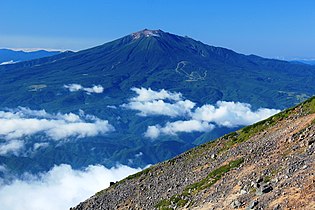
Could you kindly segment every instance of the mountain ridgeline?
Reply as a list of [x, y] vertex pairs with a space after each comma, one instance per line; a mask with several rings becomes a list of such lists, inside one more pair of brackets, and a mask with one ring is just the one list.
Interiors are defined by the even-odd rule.
[[[118, 163], [135, 167], [142, 167], [169, 159], [200, 144], [214, 139], [241, 127], [218, 127], [209, 132], [179, 133], [178, 135], [162, 136], [152, 141], [144, 136], [147, 126], [167, 123], [169, 119], [162, 116], [143, 117], [133, 110], [126, 109], [122, 105], [128, 103], [135, 94], [130, 88], [150, 88], [155, 91], [163, 89], [173, 92], [181, 93], [185, 98], [195, 102], [197, 106], [208, 104], [214, 104], [218, 101], [232, 101], [248, 103], [255, 109], [262, 107], [282, 109], [292, 106], [313, 95], [315, 91], [315, 67], [311, 66], [264, 58], [253, 55], [243, 55], [227, 49], [210, 46], [187, 37], [183, 37], [157, 30], [149, 30], [145, 29], [97, 47], [77, 52], [65, 52], [54, 56], [8, 65], [0, 66], [0, 109], [5, 110], [25, 107], [31, 110], [44, 110], [48, 113], [60, 114], [77, 113], [81, 110], [85, 113], [107, 121], [115, 128], [113, 132], [97, 136], [83, 136], [79, 138], [70, 138], [65, 141], [49, 141], [46, 136], [28, 136], [23, 139], [25, 148], [21, 153], [0, 155], [0, 163], [5, 165], [11, 171], [17, 173], [46, 171], [56, 164], [69, 164], [74, 168], [79, 169], [92, 164], [101, 164], [107, 167], [112, 167]], [[85, 91], [68, 91], [69, 84], [79, 84], [78, 90], [100, 84], [103, 88], [100, 93], [96, 94]], [[39, 145], [45, 145], [35, 151], [34, 141]]]
[[294, 209], [309, 210], [315, 208], [315, 187], [314, 182], [315, 160], [315, 99], [314, 97], [299, 105], [282, 112], [265, 120], [226, 135], [214, 141], [201, 145], [165, 162], [153, 166], [126, 178], [104, 190], [97, 193], [92, 197], [70, 210], [119, 209], [210, 209]]
[[58, 51], [52, 51], [40, 50], [28, 52], [26, 52], [22, 50], [16, 50], [4, 49], [0, 49], [0, 64], [4, 65], [6, 63], [11, 64], [9, 63], [20, 62], [37, 59], [45, 57], [53, 56], [58, 54], [62, 52]]

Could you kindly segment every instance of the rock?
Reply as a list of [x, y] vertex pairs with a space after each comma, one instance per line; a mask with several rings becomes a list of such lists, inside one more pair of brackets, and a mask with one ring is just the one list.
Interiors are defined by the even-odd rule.
[[312, 139], [308, 141], [308, 145], [312, 145], [315, 141], [315, 139]]
[[259, 177], [258, 179], [257, 177], [256, 183], [260, 183], [263, 182], [263, 177]]
[[212, 154], [211, 157], [211, 159], [214, 159], [218, 156], [216, 154]]
[[256, 195], [260, 196], [260, 195], [271, 192], [273, 189], [271, 185], [269, 184], [264, 184], [261, 186], [260, 187], [256, 192]]
[[258, 201], [256, 200], [254, 201], [252, 201], [248, 207], [247, 206], [246, 210], [250, 210], [255, 208], [258, 204]]
[[280, 204], [276, 204], [273, 209], [274, 210], [280, 210], [281, 208]]
[[272, 179], [271, 182], [277, 184], [279, 182], [279, 178], [277, 177], [276, 177]]
[[242, 204], [240, 201], [236, 200], [235, 200], [231, 203], [231, 207], [235, 209], [238, 208], [239, 208], [243, 205]]
[[243, 195], [247, 193], [247, 191], [243, 189], [240, 191], [241, 196], [242, 195]]
[[299, 145], [293, 145], [292, 148], [293, 151], [297, 151], [295, 150], [299, 149]]

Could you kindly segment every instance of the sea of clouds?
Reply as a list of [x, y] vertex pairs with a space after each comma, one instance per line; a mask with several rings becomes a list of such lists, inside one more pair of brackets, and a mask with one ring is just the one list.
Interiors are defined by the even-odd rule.
[[[59, 210], [68, 209], [91, 196], [95, 193], [109, 186], [110, 181], [118, 181], [129, 175], [137, 172], [141, 170], [122, 165], [117, 165], [116, 167], [108, 169], [100, 165], [91, 165], [84, 169], [80, 170], [72, 169], [71, 165], [63, 164], [54, 166], [51, 170], [37, 174], [24, 174], [16, 178], [3, 163], [0, 167], [0, 172], [10, 178], [11, 181], [0, 179], [0, 209], [15, 210], [25, 209], [34, 210]], [[48, 146], [52, 141], [56, 142], [65, 141], [70, 138], [83, 138], [104, 135], [115, 130], [113, 126], [106, 120], [102, 120], [95, 116], [86, 114], [81, 110], [77, 113], [49, 113], [44, 110], [34, 110], [23, 107], [19, 107], [15, 109], [8, 109], [0, 111], [0, 156], [13, 156], [25, 155], [25, 146], [28, 138], [37, 135], [44, 136], [43, 142], [33, 142], [32, 148], [34, 152], [40, 148]]]
[[[144, 137], [151, 139], [155, 139], [162, 135], [177, 135], [178, 133], [209, 132], [217, 127], [234, 127], [252, 124], [278, 113], [280, 110], [264, 108], [253, 110], [249, 104], [237, 102], [218, 101], [215, 105], [207, 104], [197, 106], [195, 102], [185, 98], [181, 93], [164, 90], [153, 90], [149, 88], [131, 88], [136, 96], [129, 99], [128, 103], [103, 108], [135, 110], [140, 117], [165, 116], [168, 120], [159, 124], [148, 125]], [[18, 210], [22, 209], [37, 210], [57, 210], [68, 209], [91, 196], [95, 193], [109, 186], [109, 182], [119, 180], [140, 170], [121, 165], [109, 169], [99, 165], [93, 165], [81, 170], [75, 170], [68, 164], [55, 165], [50, 171], [37, 174], [25, 174], [8, 183], [7, 180], [0, 180], [0, 209]], [[116, 130], [108, 121], [85, 113], [81, 110], [76, 113], [49, 113], [44, 110], [34, 110], [23, 107], [12, 109], [0, 110], [0, 156], [23, 155], [27, 139], [33, 136], [40, 135], [45, 137], [41, 142], [33, 142], [32, 148], [34, 152], [40, 148], [47, 147], [52, 141], [56, 142], [64, 141], [70, 138], [81, 138], [105, 135]], [[78, 84], [64, 85], [70, 92], [83, 91], [88, 94], [101, 93], [105, 90], [100, 86], [84, 87]], [[5, 165], [0, 165], [0, 173], [9, 175], [10, 171]], [[141, 152], [135, 156], [142, 156]]]
[[[78, 204], [102, 189], [107, 188], [111, 181], [117, 181], [122, 179], [141, 170], [140, 168], [136, 169], [121, 165], [110, 169], [108, 169], [100, 165], [92, 165], [82, 170], [73, 170], [70, 165], [63, 164], [53, 167], [50, 171], [34, 175], [28, 174], [22, 178], [16, 179], [11, 184], [0, 184], [0, 209], [7, 210], [20, 210], [24, 209], [31, 210], [65, 210]], [[1, 166], [0, 170], [6, 170], [5, 166]]]
[[62, 113], [52, 114], [48, 113], [44, 110], [32, 110], [28, 108], [20, 107], [16, 109], [9, 109], [4, 111], [0, 111], [0, 155], [4, 155], [12, 153], [18, 155], [24, 148], [26, 137], [37, 135], [44, 135], [46, 142], [42, 142], [34, 144], [34, 149], [47, 145], [51, 141], [60, 141], [72, 138], [78, 138], [91, 137], [100, 135], [104, 135], [110, 132], [114, 131], [114, 127], [106, 120], [102, 120], [92, 115], [89, 115], [80, 110], [78, 114], [71, 113], [61, 114]]

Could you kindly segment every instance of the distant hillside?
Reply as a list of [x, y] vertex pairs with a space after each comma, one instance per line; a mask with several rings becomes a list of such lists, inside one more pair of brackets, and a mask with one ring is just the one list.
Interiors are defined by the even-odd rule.
[[226, 135], [212, 142], [204, 144], [186, 152], [170, 160], [153, 166], [129, 177], [98, 193], [86, 201], [71, 210], [122, 209], [206, 209], [295, 209], [308, 210], [315, 209], [315, 187], [314, 183], [315, 159], [315, 98], [312, 98], [293, 108], [284, 111], [268, 119]]
[[41, 50], [29, 52], [27, 52], [20, 50], [19, 51], [7, 49], [0, 49], [0, 65], [9, 64], [36, 59], [46, 57], [52, 56], [61, 53], [60, 51], [51, 51]]
[[290, 62], [295, 63], [301, 63], [311, 65], [315, 65], [315, 60], [295, 60]]

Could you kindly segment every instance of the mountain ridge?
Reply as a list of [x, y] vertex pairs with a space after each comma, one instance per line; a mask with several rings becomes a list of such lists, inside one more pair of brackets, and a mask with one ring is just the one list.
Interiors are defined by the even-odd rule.
[[58, 51], [55, 51], [39, 50], [27, 52], [22, 50], [1, 49], [0, 49], [0, 64], [3, 65], [8, 64], [12, 64], [17, 62], [21, 62], [30, 60], [37, 59], [45, 57], [53, 56], [58, 54], [62, 52]]

